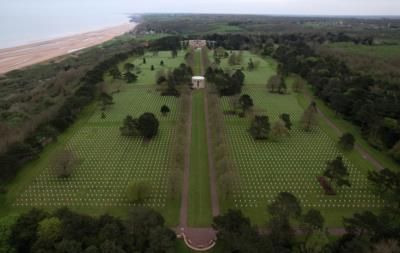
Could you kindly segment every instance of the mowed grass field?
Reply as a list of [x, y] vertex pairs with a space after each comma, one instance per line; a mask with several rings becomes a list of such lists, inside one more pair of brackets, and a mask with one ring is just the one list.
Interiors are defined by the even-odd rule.
[[[266, 60], [244, 51], [243, 67], [247, 66], [247, 58], [251, 57], [255, 61], [260, 61], [260, 67], [253, 71], [245, 71], [246, 77], [246, 84], [243, 90], [243, 94], [249, 94], [254, 102], [254, 114], [268, 114], [271, 124], [278, 120], [280, 114], [289, 113], [293, 124], [290, 136], [277, 142], [269, 141], [254, 141], [248, 132], [250, 126], [251, 118], [239, 118], [238, 116], [224, 115], [227, 139], [239, 175], [236, 183], [237, 187], [231, 199], [227, 201], [221, 200], [223, 210], [230, 208], [239, 208], [249, 215], [254, 222], [260, 225], [265, 224], [267, 217], [266, 207], [275, 197], [280, 192], [291, 192], [300, 200], [304, 209], [314, 208], [320, 210], [324, 216], [329, 227], [342, 227], [342, 216], [348, 216], [357, 211], [366, 210], [376, 210], [384, 205], [383, 201], [371, 192], [366, 175], [370, 166], [364, 167], [353, 154], [343, 154], [337, 147], [336, 140], [327, 127], [321, 121], [321, 126], [310, 132], [305, 132], [298, 126], [301, 116], [309, 101], [301, 101], [299, 95], [292, 93], [285, 95], [274, 94], [268, 93], [265, 85], [269, 77], [275, 73], [276, 65], [271, 59]], [[339, 189], [337, 196], [326, 196], [316, 178], [321, 175], [326, 166], [326, 161], [334, 159], [337, 155], [342, 155], [349, 170], [352, 187]], [[227, 98], [221, 98], [221, 110], [229, 110], [229, 103]], [[225, 59], [222, 63], [223, 68], [230, 68]]]
[[[192, 92], [192, 132], [190, 152], [189, 186], [188, 217], [188, 225], [194, 227], [209, 227], [212, 222], [212, 214], [209, 176], [208, 159], [208, 153], [207, 136], [205, 118], [204, 90], [196, 90]], [[195, 53], [195, 69], [193, 70], [195, 75], [201, 75], [201, 51], [197, 50]]]
[[198, 227], [207, 227], [211, 225], [212, 219], [210, 194], [209, 175], [208, 164], [207, 141], [205, 123], [204, 100], [204, 90], [193, 91], [192, 133], [192, 136], [190, 154], [189, 188], [189, 193], [188, 222], [189, 226]]
[[[12, 193], [15, 197], [11, 209], [27, 209], [33, 207], [40, 207], [50, 209], [66, 206], [88, 214], [100, 214], [104, 212], [124, 216], [131, 206], [139, 205], [153, 208], [161, 212], [166, 219], [168, 224], [172, 226], [178, 223], [180, 200], [171, 200], [168, 195], [168, 180], [170, 171], [169, 164], [171, 146], [176, 137], [175, 126], [179, 113], [180, 98], [171, 97], [163, 97], [159, 95], [154, 84], [155, 72], [146, 67], [150, 64], [164, 60], [165, 68], [177, 66], [184, 61], [181, 54], [176, 58], [172, 59], [169, 52], [161, 52], [157, 55], [146, 54], [147, 63], [140, 65], [141, 58], [128, 60], [141, 68], [137, 83], [128, 84], [120, 80], [115, 81], [106, 76], [106, 85], [112, 89], [118, 88], [119, 92], [113, 94], [114, 103], [105, 112], [106, 118], [101, 117], [100, 105], [93, 104], [85, 116], [67, 132], [65, 137], [61, 136], [62, 141], [53, 145], [52, 150], [46, 150], [41, 159], [26, 169], [32, 171], [29, 179], [22, 180]], [[139, 137], [127, 137], [121, 136], [119, 129], [126, 115], [139, 116], [145, 112], [153, 112], [160, 121], [159, 134], [149, 142], [145, 142]], [[51, 161], [55, 154], [54, 149], [66, 149], [74, 151], [80, 160], [79, 165], [68, 179], [61, 179], [56, 176]], [[127, 185], [133, 181], [145, 181], [151, 188], [150, 197], [142, 203], [129, 203], [126, 193]], [[169, 106], [171, 113], [166, 116], [161, 116], [160, 107], [165, 104]]]

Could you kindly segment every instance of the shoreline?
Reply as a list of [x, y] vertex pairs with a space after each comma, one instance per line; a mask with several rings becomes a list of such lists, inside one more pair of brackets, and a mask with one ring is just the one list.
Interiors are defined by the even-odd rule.
[[103, 28], [98, 30], [85, 32], [67, 36], [41, 41], [19, 46], [0, 49], [0, 74], [3, 74], [13, 70], [23, 68], [35, 64], [60, 56], [76, 52], [80, 50], [100, 44], [134, 29], [137, 24], [130, 22], [115, 26]]

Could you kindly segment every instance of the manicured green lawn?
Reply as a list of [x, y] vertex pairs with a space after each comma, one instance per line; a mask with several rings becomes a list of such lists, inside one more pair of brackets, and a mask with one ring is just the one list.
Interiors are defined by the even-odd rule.
[[208, 161], [207, 144], [205, 123], [204, 102], [204, 90], [193, 91], [192, 132], [192, 136], [190, 154], [189, 192], [188, 225], [195, 227], [203, 227], [210, 226], [212, 219], [210, 193], [209, 176]]
[[[301, 202], [305, 210], [312, 208], [320, 210], [325, 217], [327, 225], [331, 227], [342, 227], [342, 217], [352, 215], [355, 211], [368, 210], [376, 211], [385, 203], [371, 192], [366, 175], [373, 167], [363, 159], [355, 152], [343, 153], [337, 146], [337, 137], [331, 128], [324, 122], [320, 120], [319, 127], [310, 132], [305, 132], [299, 127], [299, 122], [304, 109], [309, 103], [303, 97], [293, 93], [282, 95], [268, 93], [263, 80], [267, 80], [275, 70], [273, 63], [260, 67], [249, 74], [251, 82], [247, 81], [242, 93], [248, 94], [254, 99], [254, 114], [265, 114], [269, 116], [271, 124], [278, 120], [280, 114], [289, 113], [293, 124], [290, 136], [276, 142], [270, 141], [254, 141], [247, 131], [250, 125], [251, 117], [241, 118], [237, 116], [225, 115], [224, 119], [228, 143], [230, 147], [239, 176], [236, 189], [230, 200], [221, 200], [223, 212], [228, 208], [239, 208], [251, 217], [252, 221], [260, 225], [264, 225], [268, 218], [266, 207], [275, 197], [278, 193], [284, 191], [293, 193]], [[334, 159], [338, 155], [344, 156], [345, 164], [349, 168], [352, 187], [339, 189], [337, 196], [326, 196], [316, 178], [321, 175], [326, 165], [326, 161]], [[221, 107], [224, 111], [229, 109], [229, 103], [227, 98], [221, 98]], [[262, 62], [261, 58], [251, 54], [252, 59]], [[243, 67], [248, 63], [243, 62]]]
[[[52, 210], [63, 206], [67, 206], [77, 211], [93, 215], [98, 215], [106, 212], [114, 215], [125, 216], [130, 207], [137, 205], [150, 207], [162, 212], [169, 226], [174, 226], [178, 224], [180, 199], [172, 200], [168, 194], [168, 180], [170, 171], [171, 147], [176, 137], [175, 127], [179, 112], [180, 99], [173, 97], [163, 97], [156, 91], [156, 87], [145, 81], [153, 74], [151, 70], [142, 72], [137, 83], [133, 84], [127, 84], [122, 81], [113, 81], [110, 77], [106, 77], [106, 85], [114, 90], [118, 87], [119, 92], [113, 94], [114, 104], [105, 110], [105, 118], [101, 117], [100, 105], [95, 102], [84, 111], [77, 122], [69, 129], [59, 137], [58, 142], [49, 145], [41, 155], [41, 158], [27, 165], [12, 183], [7, 187], [9, 191], [5, 197], [0, 210], [1, 214], [24, 211], [32, 207], [40, 207], [46, 210]], [[121, 136], [119, 129], [125, 116], [129, 114], [136, 118], [145, 112], [153, 112], [160, 121], [159, 134], [149, 142], [145, 142], [139, 137], [127, 137]], [[54, 158], [55, 149], [65, 149], [73, 150], [81, 161], [68, 179], [61, 179], [56, 177], [50, 161]], [[139, 180], [147, 182], [151, 189], [150, 197], [142, 203], [129, 203], [125, 192], [129, 182]], [[166, 52], [159, 56], [146, 56], [149, 62], [167, 59]], [[166, 116], [161, 116], [160, 109], [165, 103], [172, 111]], [[178, 65], [178, 61], [183, 62], [183, 57], [173, 58], [174, 65]]]
[[195, 75], [201, 75], [202, 70], [201, 63], [202, 65], [201, 60], [201, 50], [196, 50], [194, 54], [194, 64], [195, 62], [194, 66], [193, 73]]
[[[172, 56], [171, 51], [160, 51], [155, 54], [152, 52], [148, 52], [142, 57], [133, 57], [119, 64], [119, 68], [122, 73], [125, 73], [124, 64], [129, 62], [135, 65], [135, 70], [132, 72], [138, 75], [138, 80], [134, 83], [137, 85], [156, 85], [156, 75], [158, 71], [163, 71], [166, 73], [171, 70], [177, 67], [184, 62], [183, 58], [185, 53], [184, 51], [178, 51], [178, 57], [174, 58]], [[154, 66], [154, 70], [152, 72], [151, 68], [152, 64]], [[146, 63], [142, 62], [144, 57], [146, 59]], [[161, 66], [161, 61], [163, 61], [165, 65]]]
[[[273, 59], [269, 58], [262, 58], [255, 55], [248, 51], [242, 51], [243, 59], [241, 65], [230, 65], [228, 62], [228, 58], [223, 58], [220, 65], [223, 70], [229, 70], [232, 72], [237, 69], [241, 69], [246, 76], [245, 81], [245, 85], [248, 87], [265, 87], [269, 78], [275, 74], [277, 65]], [[256, 70], [250, 71], [246, 68], [251, 58], [258, 67]], [[208, 58], [213, 59], [213, 53], [211, 50]], [[233, 52], [239, 53], [239, 51], [235, 51]]]

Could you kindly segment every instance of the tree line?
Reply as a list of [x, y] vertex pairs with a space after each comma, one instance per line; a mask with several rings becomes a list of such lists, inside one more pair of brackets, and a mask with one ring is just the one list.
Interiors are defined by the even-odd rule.
[[287, 41], [279, 46], [272, 55], [276, 59], [281, 63], [282, 72], [287, 73], [295, 73], [299, 75], [312, 85], [315, 95], [321, 99], [338, 114], [342, 115], [344, 119], [348, 120], [360, 127], [363, 136], [371, 145], [381, 150], [389, 151], [395, 159], [399, 159], [400, 145], [400, 102], [398, 98], [400, 94], [400, 85], [395, 83], [391, 83], [387, 81], [375, 79], [374, 77], [364, 74], [352, 72], [345, 63], [331, 57], [317, 55], [307, 44], [301, 41]]
[[175, 232], [165, 226], [165, 220], [160, 214], [151, 209], [138, 207], [130, 210], [126, 219], [119, 218], [106, 214], [96, 217], [79, 214], [66, 208], [62, 208], [50, 213], [40, 209], [32, 209], [27, 212], [17, 216], [7, 216], [0, 219], [0, 252], [31, 253], [112, 253], [145, 252], [151, 253], [162, 252], [175, 252], [175, 245], [176, 237]]
[[79, 86], [74, 92], [65, 97], [62, 104], [58, 108], [53, 115], [49, 116], [46, 121], [40, 124], [35, 128], [24, 138], [10, 144], [5, 151], [0, 154], [0, 163], [1, 167], [0, 176], [0, 183], [4, 184], [14, 178], [21, 167], [29, 161], [38, 158], [40, 153], [47, 144], [52, 140], [56, 140], [58, 134], [63, 132], [72, 124], [73, 124], [84, 107], [94, 100], [97, 95], [98, 87], [103, 80], [103, 75], [119, 62], [123, 61], [132, 55], [142, 55], [144, 51], [143, 45], [135, 44], [125, 49], [123, 53], [114, 54], [103, 60], [97, 64], [91, 69], [85, 73], [79, 81]]
[[[268, 221], [266, 226], [256, 227], [250, 221], [240, 210], [229, 210], [224, 214], [214, 218], [213, 226], [217, 231], [218, 245], [222, 252], [268, 253], [273, 252], [336, 253], [359, 252], [379, 253], [386, 252], [400, 252], [400, 246], [400, 207], [400, 173], [386, 169], [379, 172], [370, 172], [368, 177], [372, 187], [386, 202], [385, 208], [376, 213], [369, 211], [357, 213], [350, 217], [342, 219], [345, 233], [336, 240], [328, 240], [329, 233], [325, 226], [325, 219], [317, 209], [311, 209], [305, 212], [302, 208], [301, 203], [292, 193], [282, 192], [277, 195], [272, 203], [265, 207], [268, 214]], [[299, 233], [303, 236], [297, 237]]]

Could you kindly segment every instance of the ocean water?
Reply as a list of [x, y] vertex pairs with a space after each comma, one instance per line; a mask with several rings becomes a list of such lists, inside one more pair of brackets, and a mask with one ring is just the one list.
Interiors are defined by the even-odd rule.
[[[0, 0], [0, 48], [7, 48], [31, 43], [45, 40], [57, 38], [89, 31], [97, 30], [129, 22], [129, 15], [121, 10], [101, 5], [96, 5], [94, 1], [83, 0], [79, 1], [73, 0], [66, 1], [54, 0]], [[73, 2], [75, 4], [67, 4]]]

